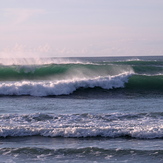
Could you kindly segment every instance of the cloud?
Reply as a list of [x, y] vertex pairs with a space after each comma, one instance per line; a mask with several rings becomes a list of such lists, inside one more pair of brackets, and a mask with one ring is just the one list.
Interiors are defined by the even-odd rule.
[[45, 13], [45, 10], [41, 9], [27, 9], [11, 8], [5, 8], [7, 9], [3, 9], [3, 14], [8, 21], [15, 25], [17, 25], [25, 22], [31, 18], [31, 17], [41, 14]]
[[3, 58], [21, 58], [38, 57], [45, 56], [45, 57], [49, 55], [51, 51], [51, 46], [47, 44], [36, 46], [34, 47], [16, 43], [13, 47], [4, 48], [4, 49], [0, 51], [0, 57]]

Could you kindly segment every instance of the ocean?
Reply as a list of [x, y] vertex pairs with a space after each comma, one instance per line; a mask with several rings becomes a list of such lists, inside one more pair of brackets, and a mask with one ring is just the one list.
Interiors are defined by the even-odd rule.
[[0, 59], [0, 162], [4, 163], [41, 162], [51, 163], [56, 162], [62, 163], [69, 162], [74, 163], [78, 162], [99, 163], [131, 163], [163, 163], [163, 62], [163, 56], [143, 56], [141, 57], [99, 57], [67, 58], [34, 58]]

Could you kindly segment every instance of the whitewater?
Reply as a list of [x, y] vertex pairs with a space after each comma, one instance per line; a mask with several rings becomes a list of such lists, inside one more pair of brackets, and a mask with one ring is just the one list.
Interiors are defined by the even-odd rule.
[[151, 57], [112, 57], [82, 58], [36, 58], [0, 59], [0, 162], [14, 162], [18, 163], [27, 162], [45, 162], [49, 163], [56, 162], [116, 162], [120, 163], [124, 162], [161, 163], [163, 160], [162, 152], [163, 154], [163, 113], [162, 109], [163, 103], [163, 57], [159, 56]]
[[157, 61], [153, 59], [153, 60], [128, 59], [124, 60], [118, 59], [117, 60], [109, 58], [97, 58], [92, 58], [92, 62], [90, 58], [80, 58], [62, 59], [47, 58], [43, 59], [15, 59], [7, 60], [1, 59], [0, 63], [0, 95], [15, 95], [48, 96], [65, 95], [69, 95], [80, 89], [93, 89], [97, 92], [96, 88], [100, 88], [104, 90], [122, 90], [126, 92], [139, 92], [143, 93], [147, 91], [152, 91], [156, 93], [161, 93], [163, 90], [163, 84], [162, 86], [163, 78], [163, 63], [161, 60]]

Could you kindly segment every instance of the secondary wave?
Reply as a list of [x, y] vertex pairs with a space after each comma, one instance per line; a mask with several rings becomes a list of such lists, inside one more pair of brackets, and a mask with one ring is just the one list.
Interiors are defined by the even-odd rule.
[[0, 130], [0, 137], [5, 137], [12, 136], [10, 137], [30, 136], [34, 136], [38, 135], [48, 137], [72, 137], [76, 138], [83, 137], [103, 137], [114, 138], [119, 137], [123, 138], [128, 137], [142, 139], [146, 139], [163, 138], [163, 113], [161, 112], [160, 113], [156, 113], [124, 114], [120, 114], [116, 113], [110, 114], [69, 114], [65, 115], [47, 114], [35, 114], [19, 115], [15, 114], [7, 115], [1, 115], [0, 118], [1, 127]]
[[140, 156], [141, 158], [146, 156], [149, 160], [152, 159], [157, 158], [161, 159], [162, 157], [163, 151], [161, 150], [145, 150], [125, 149], [108, 149], [95, 147], [75, 148], [65, 148], [55, 149], [43, 148], [29, 147], [25, 147], [23, 148], [1, 148], [0, 150], [0, 154], [3, 155], [12, 155], [18, 158], [22, 156], [29, 158], [36, 158], [34, 159], [38, 161], [42, 161], [45, 159], [50, 157], [51, 159], [56, 156], [56, 161], [60, 159], [64, 159], [65, 156], [67, 160], [68, 158], [72, 161], [75, 158], [79, 158], [83, 161], [81, 158], [85, 157], [98, 159], [102, 160], [104, 159], [109, 161], [109, 160], [113, 159], [113, 160], [120, 157], [121, 159], [125, 156], [126, 156], [130, 157], [127, 159], [132, 161], [136, 156]]

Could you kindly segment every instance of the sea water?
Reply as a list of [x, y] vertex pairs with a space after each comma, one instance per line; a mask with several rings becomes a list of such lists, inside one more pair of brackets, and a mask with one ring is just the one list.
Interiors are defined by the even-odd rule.
[[59, 59], [53, 58], [31, 59], [1, 59], [0, 70], [0, 161], [5, 162], [105, 162], [154, 162], [159, 163], [163, 162], [163, 113], [162, 109], [163, 103], [163, 57], [123, 57], [111, 58], [69, 58]]

